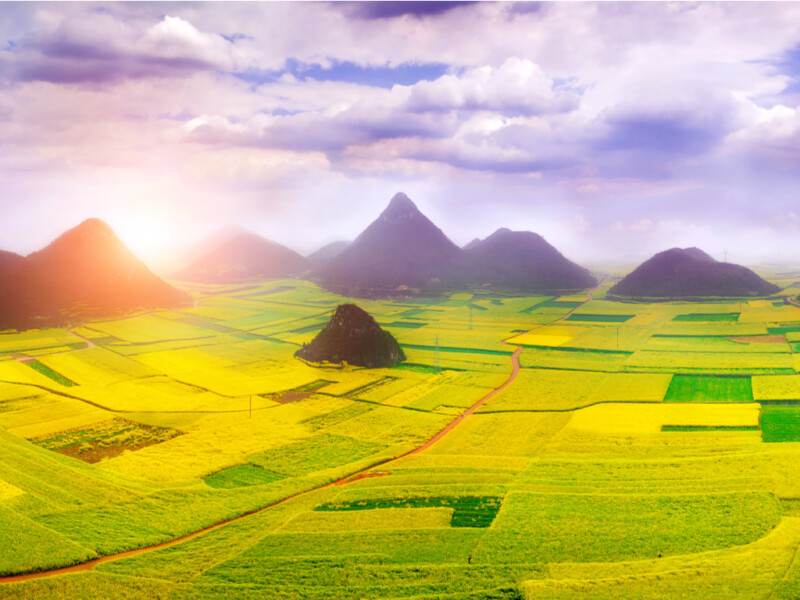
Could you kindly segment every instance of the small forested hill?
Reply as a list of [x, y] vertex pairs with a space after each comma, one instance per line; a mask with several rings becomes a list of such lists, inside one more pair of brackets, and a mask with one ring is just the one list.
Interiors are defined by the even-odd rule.
[[628, 297], [657, 298], [733, 297], [770, 295], [780, 290], [778, 286], [766, 281], [749, 269], [740, 265], [717, 261], [698, 248], [673, 248], [657, 254], [642, 264], [609, 290], [609, 294]]
[[196, 261], [191, 265], [175, 274], [175, 278], [179, 280], [207, 283], [226, 283], [255, 278], [285, 277], [298, 274], [308, 269], [309, 263], [304, 257], [282, 245], [251, 233], [240, 233]]
[[588, 270], [570, 261], [540, 235], [527, 231], [512, 231], [502, 227], [482, 241], [469, 243], [464, 252], [464, 272], [468, 281], [477, 284], [488, 284], [509, 288], [523, 292], [568, 291], [585, 289], [596, 285], [596, 280]]
[[399, 193], [394, 196], [385, 210], [340, 254], [314, 271], [313, 276], [330, 289], [356, 296], [366, 296], [383, 291], [392, 291], [402, 286], [424, 289], [436, 288], [453, 270], [461, 256], [461, 250], [437, 227], [427, 218], [405, 194]]
[[109, 226], [99, 219], [88, 219], [76, 227], [66, 232], [46, 247], [24, 258], [4, 255], [0, 269], [0, 277], [4, 280], [0, 289], [0, 327], [26, 328], [33, 324], [58, 324], [68, 319], [68, 314], [111, 315], [137, 308], [167, 308], [189, 303], [189, 296], [173, 287], [151, 272], [117, 237]]
[[353, 365], [373, 368], [394, 366], [405, 359], [405, 355], [396, 340], [390, 333], [383, 330], [367, 312], [353, 304], [343, 304], [338, 306], [330, 321], [325, 327], [312, 341], [296, 353], [298, 357], [314, 362], [347, 363]]

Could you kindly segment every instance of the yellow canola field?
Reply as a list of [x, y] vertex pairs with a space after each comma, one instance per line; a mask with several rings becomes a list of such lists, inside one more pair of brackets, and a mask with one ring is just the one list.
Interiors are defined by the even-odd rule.
[[753, 376], [751, 380], [754, 400], [796, 400], [800, 399], [800, 375], [780, 375], [776, 376]]
[[0, 479], [0, 501], [15, 497], [21, 495], [26, 492]]
[[511, 338], [506, 342], [509, 344], [526, 345], [547, 346], [560, 346], [565, 344], [580, 334], [585, 332], [588, 328], [577, 326], [562, 326], [556, 325], [538, 328]]
[[17, 360], [0, 362], [0, 385], [4, 382], [8, 382], [26, 384], [30, 384], [43, 387], [48, 389], [63, 390], [69, 389], [67, 387], [60, 384], [40, 373], [34, 369], [18, 361]]
[[237, 366], [231, 361], [210, 355], [197, 348], [184, 349], [155, 352], [137, 356], [137, 360], [174, 379], [227, 397], [273, 393], [298, 387], [324, 377], [320, 372], [298, 361], [280, 362], [265, 361], [252, 365], [243, 365]]
[[759, 422], [760, 406], [756, 403], [729, 405], [695, 404], [643, 404], [639, 405], [613, 404], [600, 404], [576, 411], [566, 428], [574, 430], [598, 434], [615, 435], [643, 435], [660, 433], [662, 425], [709, 426], [758, 426]]
[[300, 514], [289, 521], [276, 531], [282, 532], [347, 532], [356, 531], [449, 528], [452, 518], [453, 508], [438, 507], [436, 508], [398, 508], [344, 511], [317, 511]]
[[186, 433], [159, 444], [146, 447], [134, 452], [126, 452], [117, 457], [103, 461], [97, 466], [109, 472], [157, 481], [170, 481], [198, 478], [236, 464], [243, 464], [247, 456], [286, 444], [310, 436], [306, 427], [275, 418], [276, 414], [271, 410], [254, 412], [252, 420], [246, 413], [209, 415], [181, 428]]
[[570, 418], [570, 413], [500, 413], [484, 414], [476, 413], [461, 423], [444, 438], [437, 442], [427, 453], [436, 454], [458, 454], [462, 455], [528, 457], [536, 455], [552, 436], [562, 429]]
[[0, 412], [0, 426], [5, 428], [11, 433], [28, 439], [79, 427], [83, 427], [106, 420], [112, 417], [110, 413], [75, 399], [65, 398], [54, 395], [49, 395], [38, 398], [37, 402], [17, 411]]

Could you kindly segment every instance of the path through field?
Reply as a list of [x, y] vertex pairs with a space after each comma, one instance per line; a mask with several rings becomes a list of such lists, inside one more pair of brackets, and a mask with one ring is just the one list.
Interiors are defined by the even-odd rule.
[[[220, 528], [235, 521], [257, 514], [313, 492], [333, 486], [341, 486], [368, 477], [380, 476], [382, 473], [373, 473], [374, 469], [388, 465], [402, 458], [422, 452], [442, 439], [487, 401], [511, 385], [516, 379], [520, 371], [519, 356], [523, 350], [523, 346], [518, 346], [511, 357], [512, 370], [507, 380], [501, 385], [491, 391], [459, 415], [443, 429], [423, 444], [403, 454], [387, 459], [335, 481], [289, 496], [284, 499], [251, 512], [215, 524], [183, 537], [160, 544], [96, 558], [76, 565], [32, 573], [0, 577], [0, 584], [5, 583], [22, 582], [35, 579], [46, 578], [73, 573], [92, 571], [96, 567], [101, 564], [169, 547], [183, 543]], [[593, 300], [592, 291], [587, 291], [587, 300], [550, 324], [565, 320], [578, 308]], [[604, 280], [597, 285], [602, 285]]]

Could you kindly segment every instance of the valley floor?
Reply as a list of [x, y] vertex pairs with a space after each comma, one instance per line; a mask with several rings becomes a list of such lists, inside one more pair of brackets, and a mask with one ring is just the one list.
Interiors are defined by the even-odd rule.
[[[460, 292], [439, 300], [359, 301], [402, 345], [408, 361], [390, 370], [310, 366], [292, 355], [317, 334], [341, 299], [305, 281], [285, 280], [247, 286], [192, 286], [195, 307], [85, 324], [82, 328], [0, 333], [0, 598], [296, 598], [301, 599], [657, 598], [800, 599], [800, 309], [780, 297], [737, 302], [635, 304], [604, 301], [608, 282], [590, 296], [518, 298], [478, 291]], [[119, 554], [175, 541], [156, 550]], [[71, 573], [46, 571], [83, 564]], [[456, 422], [431, 445], [426, 442]]]

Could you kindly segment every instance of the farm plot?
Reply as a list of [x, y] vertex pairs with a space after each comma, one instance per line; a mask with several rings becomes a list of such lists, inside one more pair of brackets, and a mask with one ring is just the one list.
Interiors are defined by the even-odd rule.
[[496, 564], [513, 560], [529, 562], [582, 562], [632, 560], [701, 552], [753, 542], [773, 529], [781, 519], [781, 506], [773, 495], [763, 492], [691, 495], [580, 495], [509, 492], [494, 526], [480, 541], [473, 556], [475, 562]]
[[619, 371], [632, 355], [628, 352], [620, 351], [585, 350], [573, 348], [564, 349], [535, 347], [537, 348], [527, 348], [520, 356], [520, 365], [529, 368], [560, 369], [572, 371], [586, 371], [615, 372]]
[[31, 442], [43, 448], [82, 460], [89, 463], [95, 463], [121, 454], [125, 451], [134, 451], [154, 444], [158, 444], [178, 436], [181, 432], [173, 429], [144, 425], [118, 418], [97, 423], [89, 427], [73, 429], [31, 439]]
[[622, 369], [629, 372], [659, 372], [707, 374], [790, 374], [794, 372], [793, 356], [787, 353], [751, 352], [730, 353], [712, 352], [677, 352], [646, 350], [639, 350], [627, 359]]
[[347, 502], [335, 502], [323, 504], [315, 508], [315, 511], [359, 511], [380, 509], [415, 508], [448, 508], [452, 510], [451, 527], [473, 527], [482, 528], [489, 527], [493, 522], [502, 503], [502, 498], [491, 496], [471, 496], [437, 497], [415, 496], [411, 497], [370, 499]]
[[522, 369], [514, 385], [495, 396], [480, 408], [479, 412], [570, 410], [588, 403], [588, 399], [606, 378], [606, 374], [593, 372], [575, 372], [563, 370], [529, 369]]
[[762, 435], [764, 442], [800, 442], [800, 407], [774, 406], [765, 406], [762, 408], [761, 423]]
[[178, 321], [166, 319], [153, 315], [146, 315], [138, 317], [114, 321], [96, 322], [92, 323], [89, 328], [134, 344], [141, 344], [172, 340], [182, 340], [206, 338], [214, 335], [213, 331], [182, 323]]
[[750, 377], [744, 376], [734, 377], [674, 375], [664, 400], [666, 402], [753, 402], [754, 398]]
[[790, 352], [790, 348], [785, 339], [776, 343], [748, 343], [750, 336], [738, 337], [704, 336], [687, 336], [665, 335], [656, 334], [650, 337], [645, 347], [646, 350], [680, 352], [709, 352], [732, 353], [744, 352], [755, 353], [765, 353]]
[[387, 447], [378, 443], [359, 440], [339, 435], [318, 434], [310, 438], [273, 449], [267, 452], [249, 457], [249, 463], [280, 475], [289, 476], [299, 476], [348, 464], [378, 453]]
[[763, 400], [779, 400], [796, 401], [800, 402], [800, 375], [786, 375], [782, 376], [752, 376], [752, 390], [754, 399], [758, 401]]

